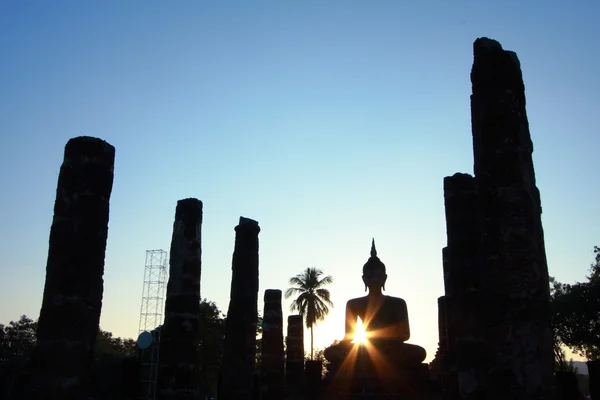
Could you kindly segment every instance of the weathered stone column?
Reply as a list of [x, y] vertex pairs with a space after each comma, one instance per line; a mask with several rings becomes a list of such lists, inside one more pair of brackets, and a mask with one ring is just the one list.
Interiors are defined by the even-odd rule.
[[220, 400], [250, 400], [253, 394], [256, 347], [256, 338], [259, 264], [258, 245], [258, 235], [260, 231], [258, 222], [240, 216], [239, 224], [235, 229], [236, 233], [235, 246], [232, 263], [232, 275], [230, 301], [226, 321], [226, 332], [224, 342], [223, 362], [221, 376], [220, 392], [218, 396]]
[[481, 239], [477, 209], [477, 196], [475, 180], [471, 175], [458, 173], [444, 179], [444, 193], [448, 246], [443, 249], [444, 281], [446, 295], [444, 301], [446, 312], [447, 352], [447, 379], [445, 383], [447, 398], [473, 398], [480, 396], [485, 372], [483, 325], [481, 321], [480, 308], [483, 300], [480, 288], [481, 272], [478, 257], [479, 243]]
[[456, 378], [455, 364], [451, 359], [448, 340], [448, 317], [447, 296], [442, 296], [438, 298], [438, 322], [439, 340], [438, 347], [439, 377], [443, 400], [452, 400], [452, 388], [457, 385]]
[[103, 275], [109, 216], [109, 201], [112, 189], [115, 151], [114, 147], [100, 139], [88, 137], [78, 137], [68, 141], [65, 148], [63, 164], [60, 169], [53, 219], [50, 233], [45, 285], [42, 305], [38, 323], [37, 342], [30, 361], [31, 373], [21, 390], [28, 393], [24, 398], [33, 399], [79, 400], [84, 398], [93, 351], [93, 347], [99, 327], [103, 293]]
[[439, 341], [439, 352], [442, 354], [448, 354], [448, 347], [447, 324], [447, 313], [446, 296], [442, 296], [438, 298], [438, 319]]
[[121, 400], [134, 400], [140, 398], [140, 363], [136, 356], [130, 356], [123, 359], [121, 371]]
[[280, 400], [283, 398], [284, 386], [284, 364], [283, 325], [282, 309], [281, 300], [282, 294], [281, 290], [271, 289], [265, 290], [264, 301], [263, 330], [262, 339], [262, 350], [261, 381], [263, 386], [262, 399], [267, 400]]
[[477, 211], [475, 178], [467, 174], [456, 173], [451, 177], [444, 177], [444, 198], [447, 235], [447, 247], [443, 249], [444, 283], [446, 296], [460, 295], [480, 289], [480, 270], [477, 260], [477, 252], [480, 239], [479, 222]]
[[584, 400], [583, 396], [579, 389], [579, 384], [577, 376], [577, 373], [569, 371], [555, 371], [556, 383], [556, 400]]
[[170, 253], [170, 270], [166, 298], [164, 323], [160, 331], [160, 348], [157, 393], [159, 399], [203, 399], [200, 369], [201, 357], [199, 345], [200, 315], [201, 243], [201, 228], [203, 212], [201, 201], [192, 198], [177, 201]]
[[530, 136], [526, 112], [524, 87], [519, 61], [515, 53], [503, 50], [499, 42], [481, 37], [474, 42], [474, 64], [471, 72], [472, 90], [471, 102], [475, 176], [477, 185], [477, 201], [483, 233], [480, 254], [482, 265], [482, 290], [486, 298], [486, 310], [483, 314], [490, 360], [485, 388], [486, 399], [548, 399], [553, 395], [553, 362], [552, 339], [549, 322], [549, 282], [541, 218], [540, 194], [536, 186], [532, 157], [533, 146]]
[[587, 363], [589, 378], [590, 398], [595, 399], [600, 398], [600, 360], [596, 360], [592, 361], [587, 361]]
[[303, 319], [301, 315], [290, 315], [288, 318], [286, 344], [286, 383], [288, 390], [293, 393], [297, 393], [303, 391], [304, 381], [304, 330]]

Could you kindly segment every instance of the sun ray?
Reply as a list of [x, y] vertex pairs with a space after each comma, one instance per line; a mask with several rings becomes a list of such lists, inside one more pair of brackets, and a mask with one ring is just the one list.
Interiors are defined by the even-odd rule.
[[366, 329], [366, 327], [360, 317], [358, 317], [357, 320], [355, 327], [354, 334], [354, 338], [351, 343], [358, 344], [366, 344], [368, 340], [368, 333]]

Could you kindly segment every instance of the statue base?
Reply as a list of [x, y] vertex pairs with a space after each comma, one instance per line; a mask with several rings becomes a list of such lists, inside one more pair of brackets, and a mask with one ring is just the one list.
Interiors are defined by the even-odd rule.
[[381, 398], [391, 399], [395, 398], [408, 400], [425, 398], [429, 390], [429, 375], [428, 364], [419, 362], [406, 363], [406, 357], [396, 356], [380, 351], [375, 351], [371, 348], [361, 345], [352, 345], [344, 357], [340, 357], [340, 343], [326, 350], [325, 354], [330, 356], [325, 379], [327, 398], [340, 399], [359, 399], [365, 397], [372, 399]]

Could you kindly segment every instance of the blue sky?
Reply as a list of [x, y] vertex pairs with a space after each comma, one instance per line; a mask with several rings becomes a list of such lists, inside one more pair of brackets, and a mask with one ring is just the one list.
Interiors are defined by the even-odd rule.
[[442, 178], [457, 172], [471, 173], [473, 164], [469, 104], [473, 40], [482, 36], [492, 37], [519, 56], [523, 70], [537, 181], [542, 196], [543, 218], [550, 274], [565, 282], [583, 281], [593, 257], [593, 245], [600, 245], [598, 199], [597, 157], [600, 99], [599, 6], [596, 2], [536, 1], [376, 1], [239, 2], [194, 1], [0, 2], [0, 179], [3, 183], [0, 234], [0, 322], [39, 314], [58, 173], [67, 140], [80, 135], [98, 136], [116, 147], [115, 177], [111, 203], [101, 327], [119, 336], [137, 337], [146, 249], [169, 249], [176, 200], [194, 196], [204, 201], [202, 294], [227, 312], [235, 225], [241, 215], [260, 222], [260, 309], [265, 288], [287, 288], [287, 280], [307, 267], [317, 267], [336, 279], [330, 288], [335, 306], [327, 320], [315, 328], [315, 345], [321, 348], [342, 337], [345, 300], [362, 295], [361, 267], [368, 258], [371, 238], [375, 236], [379, 255], [388, 268], [387, 293], [408, 300], [413, 342], [427, 348], [429, 361], [437, 348], [437, 297], [443, 294], [441, 250], [446, 244]]

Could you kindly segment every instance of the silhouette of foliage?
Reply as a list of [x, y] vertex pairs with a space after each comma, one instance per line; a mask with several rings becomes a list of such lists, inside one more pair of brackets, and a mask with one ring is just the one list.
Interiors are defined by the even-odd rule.
[[136, 355], [137, 351], [136, 341], [133, 339], [127, 339], [113, 336], [111, 332], [104, 331], [99, 329], [94, 347], [94, 357], [90, 373], [90, 395], [97, 399], [111, 399], [120, 396], [121, 390], [121, 369], [124, 359]]
[[[116, 337], [110, 332], [99, 330], [94, 349], [94, 357], [90, 374], [89, 395], [99, 400], [106, 399], [118, 399], [121, 395], [121, 370], [123, 362], [126, 357], [136, 357], [138, 352], [135, 340]], [[24, 315], [17, 321], [11, 321], [7, 326], [0, 324], [0, 398], [7, 398], [18, 378], [23, 372], [26, 367], [29, 356], [35, 345], [37, 322]], [[202, 349], [202, 380], [205, 384], [205, 394], [214, 395], [217, 389], [218, 377], [222, 359], [222, 347], [225, 330], [225, 317], [214, 302], [204, 299], [200, 303], [201, 317], [200, 345]], [[258, 333], [262, 330], [259, 315]]]
[[220, 311], [215, 303], [204, 298], [200, 303], [201, 315], [200, 343], [202, 356], [202, 381], [205, 385], [204, 392], [207, 396], [215, 395], [217, 391], [219, 371], [222, 364], [223, 342], [225, 331], [225, 315]]
[[[215, 303], [204, 298], [200, 303], [201, 313], [201, 321], [200, 342], [202, 357], [202, 380], [205, 386], [203, 391], [208, 398], [217, 394], [219, 372], [222, 366], [223, 346], [225, 331], [226, 316], [220, 311]], [[260, 358], [262, 341], [259, 337], [256, 342], [256, 354], [257, 368], [260, 368]], [[257, 323], [257, 336], [262, 334], [262, 317], [258, 314]]]
[[323, 287], [332, 283], [334, 279], [329, 275], [322, 278], [323, 272], [315, 268], [307, 268], [302, 273], [290, 278], [289, 284], [294, 285], [286, 290], [285, 295], [286, 299], [295, 295], [299, 296], [291, 303], [290, 310], [293, 312], [298, 311], [305, 319], [306, 325], [311, 331], [311, 359], [313, 359], [313, 326], [319, 321], [323, 321], [329, 312], [329, 307], [334, 307], [330, 299], [330, 292]]
[[[9, 398], [9, 394], [14, 390], [17, 380], [25, 372], [30, 355], [36, 343], [36, 335], [37, 323], [23, 314], [18, 321], [12, 321], [7, 325], [0, 325], [0, 398]], [[98, 399], [110, 399], [119, 397], [120, 385], [119, 375], [122, 362], [125, 357], [135, 355], [136, 349], [134, 340], [115, 337], [109, 332], [99, 330], [96, 341], [90, 378], [89, 393]]]
[[575, 351], [589, 360], [600, 360], [600, 248], [594, 246], [595, 260], [591, 267], [591, 271], [587, 282], [579, 282], [573, 285], [560, 283], [551, 278], [551, 300], [550, 304], [551, 314], [551, 321], [555, 342], [555, 357], [558, 365], [564, 366], [566, 363], [560, 349], [561, 343]]
[[0, 398], [8, 398], [9, 393], [12, 391], [17, 379], [26, 366], [27, 362], [36, 342], [36, 335], [37, 323], [23, 314], [18, 321], [10, 321], [7, 326], [0, 324]]

